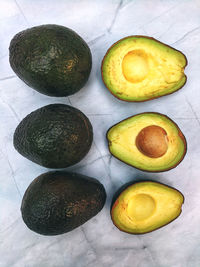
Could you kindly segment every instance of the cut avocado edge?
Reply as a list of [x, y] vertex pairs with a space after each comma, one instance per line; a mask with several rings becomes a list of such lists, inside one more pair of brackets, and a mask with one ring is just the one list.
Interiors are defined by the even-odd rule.
[[[177, 188], [164, 184], [163, 183], [151, 180], [144, 180], [140, 181], [126, 183], [128, 184], [128, 186], [124, 185], [114, 194], [114, 200], [112, 200], [111, 204], [110, 213], [113, 224], [121, 231], [129, 234], [136, 235], [140, 235], [150, 233], [163, 227], [169, 224], [175, 220], [181, 215], [182, 211], [182, 206], [185, 202], [185, 198], [184, 196]], [[123, 192], [127, 190], [134, 185], [143, 184], [145, 183], [148, 184], [158, 184], [166, 187], [167, 188], [175, 190], [182, 198], [181, 206], [180, 211], [176, 217], [175, 217], [170, 221], [165, 224], [162, 225], [155, 229], [145, 232], [136, 232], [130, 231], [123, 229], [116, 223], [115, 222], [113, 213], [116, 206], [118, 205], [120, 196], [124, 193]]]
[[[167, 115], [156, 112], [143, 112], [145, 113], [140, 113], [129, 117], [122, 120], [112, 126], [107, 130], [106, 137], [107, 139], [109, 152], [116, 158], [122, 162], [130, 166], [139, 170], [151, 173], [155, 173], [168, 171], [172, 169], [177, 167], [184, 158], [186, 154], [187, 150], [187, 143], [186, 139], [184, 135], [177, 124], [171, 119], [167, 116]], [[109, 138], [109, 134], [110, 130], [119, 124], [127, 120], [139, 115], [144, 115], [147, 114], [151, 114], [158, 115], [164, 117], [172, 123], [174, 124], [178, 131], [178, 134], [183, 143], [184, 147], [183, 153], [181, 158], [180, 158], [178, 162], [177, 162], [172, 166], [158, 170], [148, 170], [144, 168], [141, 168], [137, 166], [133, 166], [133, 165], [121, 159], [116, 155], [113, 152], [111, 148], [112, 141]]]
[[[179, 50], [154, 38], [152, 37], [141, 35], [132, 35], [123, 38], [114, 43], [107, 51], [103, 58], [101, 65], [101, 72], [102, 80], [105, 86], [113, 96], [114, 96], [118, 99], [127, 102], [145, 102], [151, 100], [156, 99], [160, 97], [165, 96], [172, 94], [177, 91], [178, 91], [185, 85], [187, 81], [187, 77], [185, 73], [184, 74], [184, 70], [188, 64], [188, 61], [186, 56]], [[107, 57], [111, 50], [119, 44], [117, 43], [120, 43], [126, 40], [131, 38], [143, 38], [147, 39], [152, 40], [164, 46], [168, 47], [176, 52], [180, 53], [183, 56], [185, 63], [182, 68], [183, 76], [179, 84], [175, 85], [168, 93], [162, 93], [159, 95], [153, 95], [149, 97], [141, 97], [138, 99], [134, 97], [129, 97], [124, 96], [120, 93], [116, 93], [115, 90], [108, 86], [108, 83], [106, 83], [107, 79], [106, 78], [108, 77], [104, 77], [104, 64]]]
[[[104, 83], [107, 88], [113, 96], [114, 96], [118, 99], [126, 102], [136, 102], [134, 103], [140, 102], [144, 102], [152, 100], [165, 96], [170, 95], [178, 91], [183, 88], [184, 84], [185, 85], [187, 81], [187, 77], [188, 76], [184, 75], [182, 80], [180, 81], [182, 81], [181, 86], [175, 86], [173, 90], [172, 90], [168, 93], [162, 94], [155, 96], [149, 97], [151, 98], [143, 97], [142, 97], [139, 99], [127, 97], [122, 96], [121, 94], [114, 94], [114, 92], [106, 86], [105, 81]], [[120, 98], [119, 96], [120, 95]]]

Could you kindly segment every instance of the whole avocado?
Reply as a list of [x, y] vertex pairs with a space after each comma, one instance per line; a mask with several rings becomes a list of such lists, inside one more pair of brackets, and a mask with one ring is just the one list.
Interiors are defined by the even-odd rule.
[[94, 216], [103, 208], [106, 198], [106, 193], [102, 184], [95, 179], [79, 174], [67, 172], [49, 172], [43, 174], [38, 177], [30, 184], [25, 193], [23, 198], [21, 207], [22, 217], [26, 225], [32, 230], [40, 234], [47, 235], [56, 235], [66, 233], [81, 225]]
[[50, 104], [34, 111], [25, 117], [16, 128], [13, 140], [15, 149], [22, 155], [32, 161], [47, 168], [65, 168], [79, 162], [88, 152], [91, 146], [93, 138], [93, 131], [92, 126], [88, 118], [79, 110], [71, 106], [62, 104]]
[[63, 26], [48, 24], [50, 25], [43, 25], [34, 27], [17, 33], [11, 41], [9, 49], [10, 53], [9, 59], [11, 67], [18, 77], [22, 80], [29, 86], [41, 93], [51, 96], [66, 96], [74, 94], [84, 86], [88, 79], [91, 70], [92, 62], [92, 58], [90, 50], [85, 41], [76, 33], [72, 30]]

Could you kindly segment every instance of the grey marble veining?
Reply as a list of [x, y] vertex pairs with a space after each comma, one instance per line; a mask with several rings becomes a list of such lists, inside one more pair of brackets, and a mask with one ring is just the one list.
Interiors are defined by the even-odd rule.
[[[114, 267], [200, 267], [200, 175], [199, 166], [200, 148], [199, 143], [200, 121], [200, 74], [200, 0], [194, 0], [123, 0], [96, 1], [42, 0], [0, 0], [0, 119], [1, 123], [0, 140], [0, 267]], [[79, 163], [68, 169], [95, 177], [104, 184], [108, 197], [104, 209], [95, 217], [82, 226], [67, 234], [52, 237], [42, 236], [30, 231], [22, 221], [20, 210], [21, 201], [26, 188], [35, 177], [48, 170], [29, 161], [18, 154], [14, 149], [12, 143], [13, 133], [20, 120], [33, 110], [51, 103], [63, 103], [71, 105], [80, 109], [88, 116], [92, 123], [94, 130], [94, 141], [91, 149], [87, 156]], [[8, 56], [8, 48], [11, 38], [18, 32], [29, 27], [48, 23], [60, 24], [73, 29], [87, 41], [91, 49], [93, 58], [93, 68], [88, 82], [85, 87], [76, 94], [67, 98], [57, 98], [44, 96], [25, 85], [13, 72], [9, 65]], [[126, 103], [113, 97], [103, 85], [100, 72], [101, 61], [108, 48], [115, 42], [123, 37], [136, 34], [152, 36], [184, 52], [188, 59], [188, 65], [186, 71], [188, 78], [187, 84], [177, 93], [144, 103]], [[188, 143], [188, 152], [183, 162], [176, 168], [167, 172], [149, 174], [135, 169], [119, 161], [110, 155], [107, 146], [105, 135], [108, 128], [115, 123], [129, 116], [146, 111], [156, 111], [166, 114], [177, 122], [187, 139]], [[181, 216], [175, 221], [163, 228], [148, 234], [137, 236], [127, 234], [119, 231], [112, 223], [110, 217], [110, 204], [114, 192], [125, 183], [143, 178], [152, 179], [176, 187], [185, 195], [185, 202]]]

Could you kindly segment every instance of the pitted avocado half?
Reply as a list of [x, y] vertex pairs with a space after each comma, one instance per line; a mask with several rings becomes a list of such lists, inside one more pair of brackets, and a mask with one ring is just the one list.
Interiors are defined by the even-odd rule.
[[164, 115], [159, 113], [155, 113], [143, 113], [133, 116], [122, 121], [113, 126], [108, 130], [107, 135], [108, 143], [111, 154], [120, 160], [132, 166], [145, 171], [154, 172], [166, 171], [175, 167], [181, 162], [185, 155], [187, 146], [185, 137], [177, 125], [171, 119]]
[[114, 44], [107, 52], [102, 63], [102, 77], [105, 84], [112, 94], [121, 100], [137, 102], [145, 101], [160, 97], [161, 96], [173, 93], [182, 87], [186, 81], [186, 76], [184, 73], [184, 69], [187, 64], [187, 59], [183, 53], [165, 44], [160, 42], [153, 38], [142, 36], [131, 36], [120, 40]]
[[184, 201], [184, 197], [179, 191], [174, 188], [155, 182], [148, 181], [144, 181], [133, 184], [125, 189], [118, 197], [115, 201], [113, 205], [111, 210], [111, 214], [112, 220], [116, 227], [122, 231], [134, 234], [141, 234], [150, 232], [155, 230], [169, 223], [175, 219], [179, 216], [181, 212], [181, 208]]

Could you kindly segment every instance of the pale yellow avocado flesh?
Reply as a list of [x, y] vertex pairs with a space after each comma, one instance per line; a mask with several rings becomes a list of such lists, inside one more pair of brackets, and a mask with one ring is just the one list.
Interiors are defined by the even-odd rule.
[[[181, 131], [175, 123], [166, 116], [162, 114], [158, 113], [142, 113], [124, 120], [113, 126], [108, 130], [107, 135], [109, 149], [112, 155], [124, 162], [130, 165], [139, 169], [152, 172], [156, 172], [168, 170], [178, 165], [178, 164], [183, 158], [186, 152], [186, 141]], [[142, 153], [138, 148], [136, 144], [136, 139], [141, 130], [150, 125], [155, 125], [161, 127], [166, 131], [167, 135], [168, 143], [168, 147], [166, 152], [163, 156], [156, 158], [152, 158]]]
[[104, 58], [102, 65], [102, 76], [105, 84], [112, 94], [123, 100], [130, 101], [143, 101], [152, 99], [164, 95], [172, 93], [182, 87], [186, 81], [186, 76], [184, 73], [184, 69], [187, 64], [186, 56], [180, 52], [152, 38], [148, 38], [143, 36], [130, 36], [119, 41], [110, 48]]
[[161, 227], [167, 224], [179, 216], [184, 199], [183, 195], [175, 189], [159, 183], [146, 181], [148, 182], [141, 182], [133, 184], [123, 191], [117, 199], [112, 207], [111, 213], [112, 219], [114, 223], [120, 230], [131, 233], [136, 234], [140, 234], [149, 232]]

